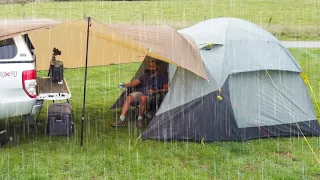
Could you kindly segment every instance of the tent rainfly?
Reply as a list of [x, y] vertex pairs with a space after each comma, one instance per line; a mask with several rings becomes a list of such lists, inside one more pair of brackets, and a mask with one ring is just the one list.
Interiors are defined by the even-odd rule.
[[[199, 23], [193, 26], [179, 31], [183, 36], [191, 37], [199, 49], [208, 77], [208, 81], [184, 69], [170, 64], [168, 69], [169, 77], [169, 90], [155, 116], [142, 135], [141, 139], [182, 140], [211, 141], [230, 140], [234, 141], [268, 137], [295, 136], [319, 136], [320, 129], [313, 105], [310, 99], [306, 85], [301, 75], [302, 69], [287, 49], [272, 35], [260, 27], [244, 20], [233, 18], [216, 18]], [[120, 96], [112, 108], [121, 106], [124, 98]], [[144, 71], [140, 69], [134, 77], [137, 78]]]

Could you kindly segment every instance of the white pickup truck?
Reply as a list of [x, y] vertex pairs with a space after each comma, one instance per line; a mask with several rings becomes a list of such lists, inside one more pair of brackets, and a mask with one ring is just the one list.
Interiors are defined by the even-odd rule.
[[36, 82], [36, 72], [35, 57], [33, 53], [32, 45], [29, 40], [27, 35], [22, 36], [18, 36], [13, 38], [0, 41], [0, 107], [0, 119], [4, 119], [10, 117], [26, 115], [33, 115], [41, 111], [43, 101], [37, 101]]
[[27, 35], [24, 35], [0, 41], [0, 119], [4, 119], [17, 116], [23, 116], [26, 118], [33, 118], [31, 117], [42, 110], [43, 100], [52, 100], [67, 99], [71, 97], [68, 86], [65, 82], [63, 86], [56, 85], [51, 83], [50, 78], [37, 78], [36, 69], [36, 60], [33, 46]]

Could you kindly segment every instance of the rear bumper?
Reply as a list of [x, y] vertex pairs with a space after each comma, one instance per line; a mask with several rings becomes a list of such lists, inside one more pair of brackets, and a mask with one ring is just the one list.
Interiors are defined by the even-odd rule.
[[39, 101], [35, 99], [29, 99], [25, 100], [15, 101], [8, 102], [8, 101], [4, 103], [5, 102], [0, 102], [0, 119], [5, 119], [11, 117], [21, 116], [26, 115], [33, 115], [41, 111], [42, 107], [43, 101]]
[[32, 108], [31, 115], [36, 115], [34, 114], [40, 113], [43, 106], [43, 100], [37, 100], [35, 104], [34, 104]]

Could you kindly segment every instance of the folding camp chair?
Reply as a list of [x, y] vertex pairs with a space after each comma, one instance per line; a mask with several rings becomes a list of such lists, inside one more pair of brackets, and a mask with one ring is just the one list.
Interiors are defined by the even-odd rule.
[[[146, 109], [145, 117], [149, 118], [147, 119], [152, 119], [153, 117], [156, 113], [161, 104], [162, 101], [165, 95], [165, 93], [163, 92], [159, 92], [157, 93], [149, 96], [149, 98]], [[138, 119], [137, 118], [139, 115], [139, 109], [140, 104], [139, 103], [135, 103], [130, 106], [134, 108], [134, 111], [133, 116], [132, 118], [132, 113], [129, 114], [129, 119], [133, 118]], [[137, 87], [133, 88], [130, 88], [126, 89], [125, 93], [125, 97], [126, 97], [131, 94], [129, 93], [135, 92], [136, 89], [141, 87]], [[149, 69], [147, 69], [143, 72], [148, 74], [150, 73]]]
[[[160, 93], [157, 93], [147, 105], [145, 119], [149, 119], [151, 120], [156, 113], [159, 108], [166, 93], [162, 92], [158, 92]], [[133, 92], [135, 92], [140, 86], [132, 88], [127, 88], [116, 102], [111, 108], [112, 109], [120, 108], [125, 101], [125, 97], [126, 97]], [[130, 106], [132, 107], [129, 111], [127, 115], [128, 118], [132, 120], [133, 119], [137, 119], [139, 115], [139, 103], [135, 103]], [[160, 63], [158, 67], [158, 72], [167, 76], [168, 76], [168, 72], [167, 71], [168, 67], [167, 63]], [[113, 111], [112, 117], [113, 117], [117, 118], [118, 114], [117, 111]], [[150, 70], [145, 68], [143, 72], [149, 74], [150, 72]], [[132, 112], [132, 108], [134, 109]]]
[[[149, 96], [149, 98], [146, 109], [145, 116], [144, 114], [145, 120], [152, 120], [153, 116], [155, 115], [161, 104], [165, 95], [165, 93], [163, 92], [159, 92], [153, 95]], [[137, 119], [139, 115], [140, 104], [139, 103], [135, 103], [130, 106], [134, 108], [134, 113], [132, 113], [129, 115], [130, 119], [132, 118]]]

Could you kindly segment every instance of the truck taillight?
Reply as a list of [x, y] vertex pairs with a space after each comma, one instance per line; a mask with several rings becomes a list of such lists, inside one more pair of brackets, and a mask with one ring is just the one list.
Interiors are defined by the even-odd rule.
[[28, 71], [23, 71], [22, 76], [22, 82], [23, 88], [27, 95], [31, 98], [36, 98], [36, 70], [26, 70]]

